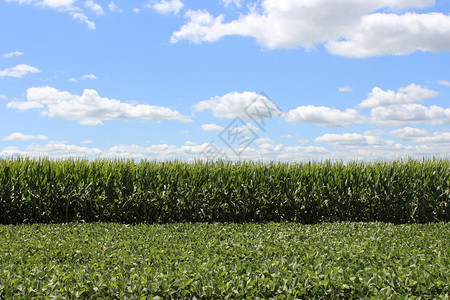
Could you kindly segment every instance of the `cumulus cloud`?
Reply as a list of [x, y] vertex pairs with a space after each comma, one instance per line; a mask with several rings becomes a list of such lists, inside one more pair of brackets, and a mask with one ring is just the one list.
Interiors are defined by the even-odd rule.
[[430, 145], [442, 144], [449, 145], [450, 143], [450, 132], [438, 132], [434, 133], [429, 135], [430, 136], [419, 137], [412, 141], [419, 144]]
[[333, 108], [321, 106], [315, 106], [309, 105], [307, 106], [300, 106], [287, 112], [285, 117], [288, 122], [295, 123], [309, 123], [327, 127], [343, 127], [354, 124], [358, 124], [362, 123], [363, 119], [355, 109], [347, 109], [343, 111]]
[[399, 104], [384, 107], [382, 106], [372, 109], [371, 114], [372, 120], [375, 124], [389, 126], [399, 126], [411, 124], [427, 123], [436, 124], [450, 124], [450, 109], [441, 107], [435, 105], [428, 107], [418, 104]]
[[[216, 41], [227, 35], [239, 35], [255, 38], [259, 44], [268, 49], [304, 47], [310, 49], [321, 43], [325, 43], [329, 52], [338, 55], [360, 57], [364, 57], [388, 54], [408, 54], [416, 50], [429, 51], [437, 51], [450, 50], [449, 28], [450, 16], [438, 13], [406, 13], [402, 15], [391, 13], [383, 13], [375, 12], [382, 9], [388, 11], [421, 8], [434, 5], [434, 0], [417, 0], [413, 1], [401, 0], [374, 0], [370, 1], [350, 0], [335, 1], [331, 0], [301, 1], [295, 0], [263, 0], [247, 14], [240, 15], [237, 19], [227, 22], [223, 14], [216, 16], [204, 10], [189, 10], [184, 14], [188, 21], [180, 29], [172, 34], [171, 43], [187, 40], [196, 43]], [[235, 1], [224, 1], [225, 5]]]
[[20, 64], [13, 67], [4, 69], [5, 70], [0, 70], [0, 78], [9, 77], [21, 78], [22, 77], [29, 74], [38, 73], [41, 71], [35, 67], [25, 64]]
[[60, 91], [54, 88], [46, 86], [47, 87], [34, 87], [27, 90], [27, 102], [12, 101], [8, 103], [6, 107], [22, 110], [33, 108], [40, 108], [43, 116], [54, 118], [69, 120], [75, 120], [84, 125], [102, 125], [104, 120], [132, 119], [153, 120], [177, 120], [183, 122], [188, 122], [192, 120], [189, 117], [169, 108], [144, 104], [133, 105], [119, 101], [119, 100], [100, 97], [96, 90], [89, 89], [85, 89], [81, 96], [71, 94], [65, 91]]
[[225, 128], [216, 124], [202, 124], [201, 127], [203, 131], [221, 131], [225, 129]]
[[373, 88], [367, 99], [366, 99], [359, 104], [358, 107], [363, 108], [371, 108], [381, 106], [387, 106], [391, 105], [411, 103], [413, 102], [435, 97], [438, 95], [438, 92], [422, 87], [413, 83], [405, 87], [400, 88], [397, 92], [390, 90], [386, 91], [378, 87]]
[[391, 130], [389, 134], [402, 140], [414, 143], [425, 144], [435, 144], [450, 143], [450, 132], [437, 132], [431, 133], [424, 129], [407, 127]]
[[0, 99], [7, 100], [8, 99], [6, 95], [2, 94], [0, 94]]
[[417, 50], [437, 52], [450, 50], [450, 16], [440, 13], [430, 13], [426, 14], [408, 13], [401, 15], [381, 13], [376, 13], [362, 17], [360, 26], [349, 34], [344, 40], [337, 40], [328, 42], [326, 47], [330, 53], [337, 55], [352, 57], [363, 57], [378, 56], [390, 54], [397, 55], [404, 55], [409, 54]]
[[96, 3], [92, 0], [87, 0], [86, 2], [85, 0], [84, 6], [92, 11], [97, 15], [102, 15], [104, 14], [104, 10], [103, 10], [102, 6], [97, 3]]
[[10, 58], [20, 56], [24, 54], [23, 52], [18, 51], [14, 51], [12, 52], [11, 52], [3, 54], [3, 58]]
[[3, 141], [12, 141], [16, 140], [20, 141], [39, 140], [47, 140], [48, 138], [44, 135], [29, 135], [17, 132], [15, 132], [11, 134], [10, 135], [3, 138]]
[[179, 0], [151, 0], [147, 6], [152, 9], [161, 14], [166, 14], [164, 15], [172, 14], [176, 14], [183, 8], [184, 4]]
[[407, 127], [403, 127], [405, 128], [401, 128], [393, 130], [389, 132], [390, 135], [401, 139], [402, 140], [410, 140], [415, 139], [419, 137], [424, 137], [429, 136], [430, 133], [427, 130], [423, 129]]
[[195, 112], [200, 112], [208, 109], [212, 111], [214, 116], [220, 118], [234, 118], [238, 117], [244, 120], [253, 120], [259, 124], [265, 120], [263, 119], [271, 119], [282, 115], [282, 112], [273, 101], [263, 94], [260, 94], [253, 92], [246, 91], [241, 93], [237, 92], [232, 92], [220, 97], [218, 96], [211, 99], [199, 102], [192, 107]]

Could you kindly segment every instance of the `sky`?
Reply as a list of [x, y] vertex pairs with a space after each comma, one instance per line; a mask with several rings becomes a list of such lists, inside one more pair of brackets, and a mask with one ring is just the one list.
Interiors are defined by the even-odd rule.
[[0, 157], [47, 157], [56, 158], [77, 157], [90, 159], [209, 160], [297, 161], [418, 159], [450, 156], [450, 0], [227, 0], [192, 1], [186, 0], [0, 0]]

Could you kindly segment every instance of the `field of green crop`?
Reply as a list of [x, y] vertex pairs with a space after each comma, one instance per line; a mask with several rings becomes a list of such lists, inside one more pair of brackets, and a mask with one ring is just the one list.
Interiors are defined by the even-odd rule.
[[69, 299], [73, 298], [96, 299], [265, 299], [269, 298], [290, 299], [395, 299], [399, 298], [448, 299], [450, 276], [450, 159], [393, 161], [389, 162], [319, 162], [297, 163], [207, 162], [160, 162], [120, 160], [115, 161], [70, 159], [63, 160], [12, 158], [0, 160], [0, 277], [0, 299]]
[[399, 225], [381, 223], [327, 223], [312, 225], [291, 223], [241, 224], [204, 223], [190, 224], [185, 223], [158, 225], [127, 225], [110, 223], [64, 224], [0, 225], [0, 298], [30, 299], [35, 297], [65, 299], [75, 298], [98, 299], [170, 299], [177, 298], [220, 299], [267, 299], [273, 297], [281, 299], [332, 299], [371, 298], [375, 299], [422, 298], [448, 299], [450, 276], [450, 223]]
[[303, 163], [199, 162], [191, 163], [175, 161], [170, 162], [85, 160], [73, 159], [61, 160], [16, 158], [12, 159], [0, 159], [0, 224], [87, 222], [155, 223], [192, 222], [259, 222], [284, 221], [304, 223], [347, 221], [406, 223], [450, 222], [450, 159], [396, 161], [367, 163], [363, 162], [313, 162]]

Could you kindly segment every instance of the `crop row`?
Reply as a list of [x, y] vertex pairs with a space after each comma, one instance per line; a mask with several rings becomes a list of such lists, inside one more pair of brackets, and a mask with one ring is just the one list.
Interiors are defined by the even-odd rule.
[[446, 159], [397, 161], [387, 162], [310, 162], [306, 163], [196, 162], [154, 162], [150, 161], [100, 160], [92, 161], [76, 159], [56, 160], [44, 159], [12, 158], [0, 160], [0, 224], [38, 223], [54, 223], [78, 221], [92, 222], [151, 223], [195, 222], [257, 222], [284, 221], [306, 223], [345, 221], [377, 221], [397, 223], [418, 223], [450, 221], [450, 178], [450, 161]]
[[412, 299], [448, 299], [450, 276], [450, 223], [414, 224], [397, 225], [380, 223], [325, 223], [313, 225], [304, 225], [296, 223], [236, 224], [211, 223], [151, 225], [147, 224], [131, 225], [98, 223], [78, 224], [60, 224], [0, 225], [0, 298], [31, 299], [235, 299]]

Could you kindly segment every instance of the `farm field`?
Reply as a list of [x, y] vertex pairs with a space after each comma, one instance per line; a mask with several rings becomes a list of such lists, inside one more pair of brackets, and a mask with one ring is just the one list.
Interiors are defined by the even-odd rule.
[[411, 297], [448, 299], [450, 276], [450, 224], [446, 222], [423, 224], [397, 225], [386, 223], [373, 223], [343, 222], [308, 225], [281, 222], [264, 224], [206, 223], [149, 224], [129, 225], [113, 223], [83, 223], [10, 225], [0, 225], [0, 298], [11, 299], [51, 298], [60, 299], [80, 298], [91, 299], [149, 299], [194, 298], [265, 299], [269, 298], [294, 299], [324, 298], [329, 299], [374, 298], [393, 299]]
[[383, 162], [307, 162], [301, 163], [221, 162], [192, 162], [170, 161], [166, 162], [119, 160], [100, 160], [92, 161], [77, 159], [54, 160], [48, 159], [11, 158], [0, 160], [0, 224], [90, 222], [114, 222], [132, 224], [218, 222], [238, 223], [269, 222], [293, 222], [307, 224], [325, 222], [383, 222], [400, 224], [411, 223], [450, 222], [450, 159], [414, 160]]

